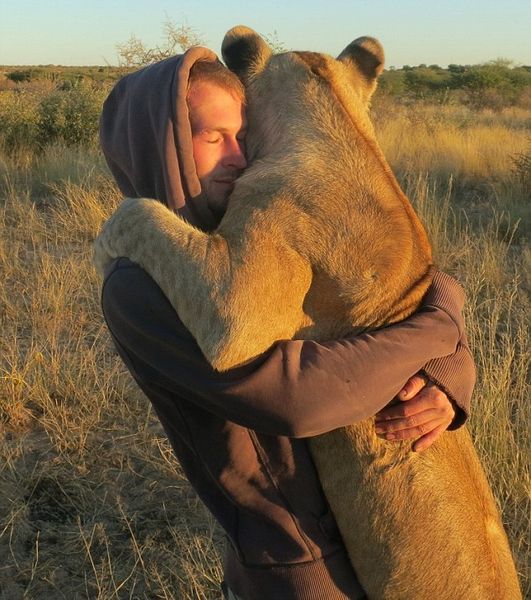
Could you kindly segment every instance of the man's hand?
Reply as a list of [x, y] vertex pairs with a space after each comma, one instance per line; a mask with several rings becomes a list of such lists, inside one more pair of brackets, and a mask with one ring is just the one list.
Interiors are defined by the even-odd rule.
[[375, 422], [376, 432], [382, 438], [395, 441], [418, 438], [412, 447], [413, 451], [423, 451], [433, 444], [440, 434], [446, 430], [451, 423], [455, 415], [455, 410], [453, 404], [445, 393], [435, 385], [429, 382], [421, 374], [417, 374], [408, 380], [397, 396], [399, 403], [385, 408], [376, 414]]

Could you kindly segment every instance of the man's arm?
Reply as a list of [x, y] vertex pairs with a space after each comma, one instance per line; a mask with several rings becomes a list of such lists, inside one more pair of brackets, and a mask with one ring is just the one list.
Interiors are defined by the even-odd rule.
[[268, 434], [301, 437], [316, 435], [373, 415], [385, 406], [399, 391], [405, 381], [425, 365], [428, 360], [453, 353], [462, 333], [461, 311], [464, 297], [457, 284], [447, 276], [419, 311], [404, 322], [373, 332], [346, 339], [322, 343], [296, 340], [279, 342], [265, 354], [243, 366], [224, 373], [215, 372], [203, 357], [195, 341], [179, 320], [174, 310], [151, 278], [137, 266], [125, 259], [118, 259], [104, 282], [102, 301], [105, 317], [122, 355], [137, 380], [152, 383], [239, 424]]

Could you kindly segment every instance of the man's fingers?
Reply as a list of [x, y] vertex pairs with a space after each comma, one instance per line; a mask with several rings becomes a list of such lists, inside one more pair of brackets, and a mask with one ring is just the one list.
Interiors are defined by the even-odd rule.
[[424, 422], [416, 426], [403, 429], [396, 429], [393, 431], [386, 431], [379, 434], [379, 436], [389, 441], [397, 441], [418, 438], [426, 435], [440, 427], [447, 427], [448, 423], [447, 420], [442, 421], [441, 419], [432, 419], [432, 420]]
[[406, 419], [424, 411], [434, 409], [446, 414], [453, 413], [453, 408], [446, 394], [436, 386], [430, 385], [426, 385], [413, 399], [386, 407], [374, 416], [377, 424], [386, 421], [397, 419]]
[[445, 415], [441, 415], [440, 412], [434, 409], [429, 409], [406, 418], [402, 418], [380, 421], [375, 422], [375, 429], [377, 434], [383, 434], [392, 433], [403, 430], [408, 430], [416, 428], [433, 421], [440, 420]]
[[422, 388], [426, 385], [427, 379], [423, 374], [417, 373], [410, 378], [403, 387], [397, 395], [398, 399], [403, 401], [408, 400], [412, 398], [419, 393]]
[[406, 402], [402, 402], [388, 406], [375, 415], [377, 422], [409, 417], [425, 409], [422, 398], [418, 393], [415, 398]]
[[414, 452], [419, 452], [425, 450], [430, 447], [447, 428], [448, 424], [443, 423], [431, 431], [421, 437], [414, 443], [412, 448]]
[[446, 430], [451, 423], [455, 415], [455, 409], [447, 395], [440, 388], [430, 383], [426, 384], [421, 375], [417, 375], [408, 381], [399, 395], [399, 400], [406, 400], [385, 408], [375, 415], [375, 429], [378, 436], [389, 441], [398, 441], [418, 438], [413, 446], [413, 451], [422, 451], [432, 445], [442, 432]]

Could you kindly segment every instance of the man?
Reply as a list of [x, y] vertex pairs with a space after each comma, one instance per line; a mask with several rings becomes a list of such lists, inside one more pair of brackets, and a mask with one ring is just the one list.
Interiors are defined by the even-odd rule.
[[[416, 439], [415, 450], [426, 448], [443, 430], [464, 423], [475, 377], [461, 322], [462, 292], [453, 279], [438, 273], [421, 309], [404, 322], [370, 334], [320, 344], [310, 341], [280, 341], [262, 357], [227, 373], [214, 372], [156, 284], [139, 267], [125, 259], [117, 259], [106, 274], [102, 297], [103, 311], [121, 357], [154, 406], [188, 479], [226, 532], [229, 539], [224, 566], [227, 594], [246, 600], [331, 600], [363, 598], [364, 594], [349, 563], [323, 494], [304, 438], [323, 433], [377, 413], [377, 432], [388, 439]], [[204, 230], [213, 230], [224, 212], [235, 179], [246, 166], [244, 147], [245, 121], [242, 86], [207, 49], [193, 48], [182, 56], [169, 59], [121, 79], [104, 106], [101, 128], [102, 146], [113, 175], [124, 195], [155, 197]], [[396, 395], [406, 402], [381, 410]], [[424, 385], [427, 380], [438, 383], [446, 392], [431, 384]]]

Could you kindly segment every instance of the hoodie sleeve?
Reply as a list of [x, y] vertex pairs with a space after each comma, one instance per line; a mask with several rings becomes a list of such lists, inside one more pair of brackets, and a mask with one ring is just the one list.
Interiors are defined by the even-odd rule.
[[476, 370], [474, 360], [468, 344], [466, 332], [463, 332], [455, 352], [445, 357], [435, 358], [427, 362], [422, 369], [426, 377], [446, 393], [453, 403], [457, 413], [449, 429], [456, 429], [465, 423], [470, 414], [470, 406], [472, 395], [476, 380]]
[[[242, 366], [222, 373], [213, 370], [157, 285], [141, 268], [122, 257], [112, 264], [104, 283], [102, 295], [103, 312], [119, 353], [138, 383], [147, 391], [151, 385], [164, 389], [175, 398], [196, 403], [221, 417], [265, 434], [295, 437], [311, 437], [374, 415], [394, 397], [408, 378], [429, 362], [454, 354], [463, 333], [462, 311], [464, 295], [459, 285], [449, 276], [438, 273], [419, 311], [401, 323], [354, 337], [324, 342], [293, 340], [279, 341], [267, 352]], [[452, 365], [440, 369], [432, 368], [433, 375], [450, 372], [455, 381], [470, 374], [453, 372]], [[456, 400], [458, 406], [467, 403]]]

